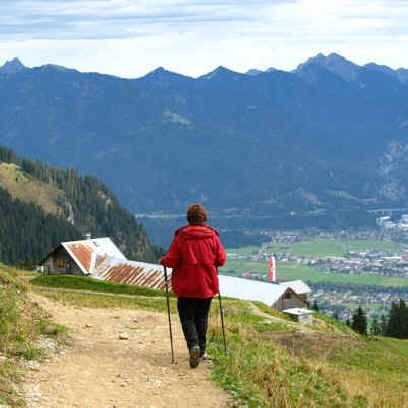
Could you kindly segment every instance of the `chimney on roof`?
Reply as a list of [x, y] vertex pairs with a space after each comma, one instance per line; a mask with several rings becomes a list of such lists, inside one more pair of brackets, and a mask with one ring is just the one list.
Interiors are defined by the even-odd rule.
[[84, 238], [87, 240], [90, 240], [91, 238], [91, 234], [92, 233], [88, 232], [84, 234]]

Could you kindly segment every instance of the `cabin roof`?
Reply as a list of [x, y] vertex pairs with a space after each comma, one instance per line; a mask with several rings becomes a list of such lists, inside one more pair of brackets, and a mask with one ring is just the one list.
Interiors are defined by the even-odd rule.
[[284, 287], [288, 287], [292, 289], [296, 294], [301, 295], [308, 294], [312, 292], [311, 288], [303, 281], [301, 280], [295, 280], [293, 281], [289, 281], [280, 283], [280, 286]]
[[62, 246], [68, 253], [84, 274], [88, 275], [91, 273], [97, 256], [107, 256], [114, 257], [118, 259], [126, 260], [126, 258], [109, 237], [103, 237], [105, 238], [100, 238], [75, 241], [63, 242], [50, 252], [42, 263], [56, 252]]
[[[120, 283], [135, 285], [157, 289], [165, 289], [165, 283], [164, 270], [162, 265], [126, 260], [110, 257], [98, 257], [95, 264], [94, 272], [91, 276], [94, 278]], [[171, 286], [171, 277], [172, 269], [167, 268], [168, 274], [168, 281], [169, 289]]]
[[223, 275], [219, 275], [220, 291], [222, 296], [224, 296], [246, 300], [260, 301], [270, 306], [275, 304], [285, 292], [290, 291], [290, 288], [282, 286], [278, 284], [270, 282], [247, 279]]

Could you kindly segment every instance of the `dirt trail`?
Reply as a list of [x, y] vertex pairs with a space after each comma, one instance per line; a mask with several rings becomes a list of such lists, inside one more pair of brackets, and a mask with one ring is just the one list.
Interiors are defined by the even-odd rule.
[[[40, 365], [39, 371], [33, 370], [28, 375], [25, 388], [29, 408], [69, 408], [73, 407], [88, 408], [141, 408], [228, 407], [230, 399], [227, 394], [215, 386], [209, 377], [208, 363], [201, 363], [197, 369], [191, 370], [188, 365], [187, 353], [180, 335], [176, 333], [176, 364], [172, 366], [171, 361], [167, 316], [163, 314], [138, 310], [114, 309], [90, 309], [61, 305], [38, 295], [33, 295], [34, 300], [41, 304], [52, 316], [53, 320], [71, 329], [72, 343], [63, 354], [57, 354], [48, 361]], [[123, 332], [127, 333], [128, 340], [120, 340], [118, 335]]]

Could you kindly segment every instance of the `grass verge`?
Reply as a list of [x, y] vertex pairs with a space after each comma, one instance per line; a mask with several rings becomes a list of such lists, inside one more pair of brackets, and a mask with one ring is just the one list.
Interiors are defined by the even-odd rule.
[[54, 288], [74, 289], [92, 291], [104, 293], [128, 295], [133, 296], [162, 297], [166, 297], [165, 291], [147, 288], [133, 285], [129, 285], [95, 279], [88, 277], [69, 275], [41, 275], [30, 281], [33, 286], [38, 286]]
[[[348, 327], [333, 319], [318, 315], [317, 324], [309, 327], [287, 321], [278, 312], [270, 311], [266, 306], [256, 305], [263, 314], [256, 313], [249, 303], [237, 300], [224, 299], [225, 322], [228, 347], [228, 353], [224, 354], [222, 333], [218, 305], [214, 302], [210, 317], [209, 342], [209, 353], [212, 358], [211, 373], [217, 383], [233, 395], [236, 406], [253, 408], [272, 407], [292, 408], [297, 407], [351, 407], [357, 408], [368, 407], [383, 408], [406, 407], [408, 399], [408, 381], [405, 373], [408, 362], [408, 341], [383, 338], [364, 338], [352, 333]], [[39, 288], [39, 293], [63, 303], [83, 307], [144, 309], [162, 312], [167, 312], [165, 299], [155, 296], [136, 296], [132, 298], [115, 297], [98, 294], [52, 292]], [[172, 313], [176, 313], [176, 298], [170, 300]]]
[[41, 336], [50, 336], [59, 337], [65, 332], [64, 328], [51, 322], [40, 308], [34, 303], [30, 302], [27, 296], [27, 284], [19, 278], [19, 273], [16, 269], [0, 264], [0, 404], [12, 407], [22, 407], [26, 404], [16, 390], [16, 384], [24, 378], [24, 367], [22, 361], [43, 359], [43, 350], [36, 344]]

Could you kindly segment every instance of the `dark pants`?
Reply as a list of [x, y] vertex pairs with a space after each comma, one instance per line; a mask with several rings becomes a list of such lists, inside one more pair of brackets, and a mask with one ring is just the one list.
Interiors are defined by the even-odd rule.
[[195, 345], [199, 345], [200, 349], [200, 355], [204, 354], [206, 350], [206, 336], [208, 324], [208, 316], [212, 299], [212, 298], [203, 299], [195, 298], [179, 297], [177, 304], [180, 319], [187, 346], [190, 350]]

